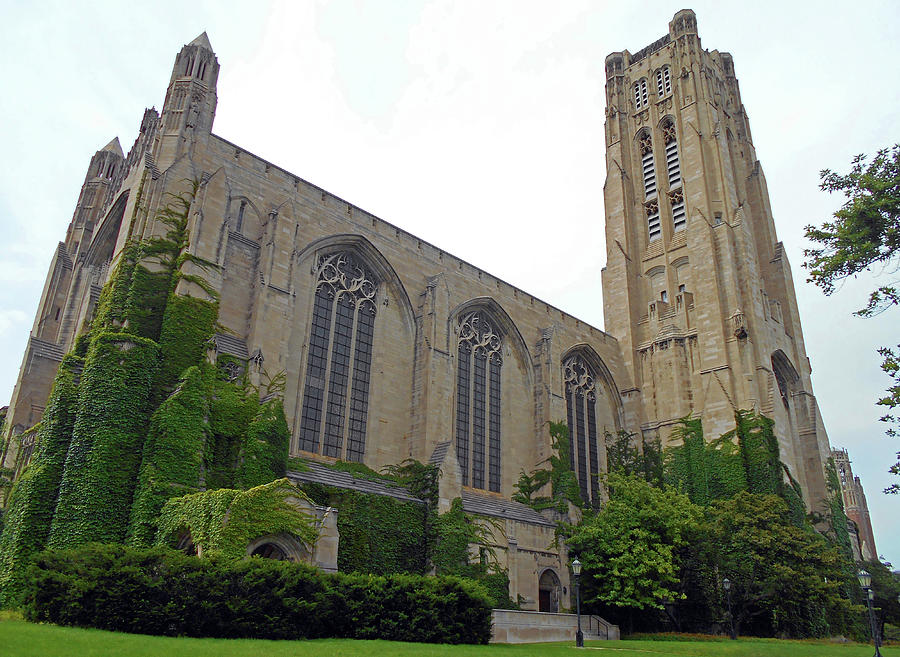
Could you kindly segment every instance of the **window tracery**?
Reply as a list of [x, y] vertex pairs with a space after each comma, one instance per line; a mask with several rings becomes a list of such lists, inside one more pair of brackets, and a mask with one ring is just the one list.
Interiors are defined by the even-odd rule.
[[599, 466], [598, 443], [596, 414], [597, 388], [593, 371], [583, 358], [576, 354], [566, 359], [563, 364], [567, 411], [567, 421], [570, 438], [570, 465], [577, 476], [582, 497], [587, 502], [599, 502], [598, 484]]
[[[501, 425], [500, 416], [502, 352], [502, 340], [481, 310], [467, 313], [461, 317], [456, 328], [457, 346], [456, 435], [456, 451], [462, 474], [463, 485], [500, 492]], [[487, 470], [487, 486], [485, 486], [485, 470]]]
[[300, 449], [361, 463], [365, 451], [368, 399], [376, 306], [375, 299], [378, 287], [376, 279], [351, 252], [339, 252], [319, 257], [315, 271], [317, 278], [300, 428]]

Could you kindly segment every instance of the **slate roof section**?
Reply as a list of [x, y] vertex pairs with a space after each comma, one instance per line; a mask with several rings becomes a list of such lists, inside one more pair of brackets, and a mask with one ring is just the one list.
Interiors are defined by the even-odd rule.
[[413, 496], [404, 488], [398, 485], [390, 486], [383, 482], [356, 477], [350, 473], [337, 471], [315, 462], [307, 461], [309, 471], [288, 471], [287, 476], [290, 480], [299, 483], [317, 483], [360, 492], [391, 497], [404, 501], [424, 504], [423, 500]]
[[463, 509], [468, 513], [513, 520], [526, 523], [552, 527], [556, 524], [528, 506], [513, 501], [463, 490], [462, 495]]
[[216, 333], [213, 337], [213, 339], [217, 353], [227, 354], [246, 361], [249, 359], [249, 352], [245, 340], [239, 337], [222, 333]]
[[29, 346], [33, 355], [39, 357], [54, 361], [61, 362], [65, 354], [64, 349], [57, 344], [41, 340], [30, 336], [29, 341]]
[[437, 444], [428, 462], [432, 465], [440, 466], [443, 462], [449, 449], [451, 443], [448, 441]]

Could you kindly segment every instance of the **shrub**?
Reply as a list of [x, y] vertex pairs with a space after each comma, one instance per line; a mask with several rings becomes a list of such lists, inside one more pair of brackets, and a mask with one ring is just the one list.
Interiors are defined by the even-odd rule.
[[120, 631], [175, 636], [288, 639], [328, 637], [450, 643], [486, 643], [490, 637], [491, 607], [487, 594], [477, 583], [454, 577], [432, 577], [409, 575], [324, 574], [305, 564], [253, 559], [236, 561], [220, 558], [198, 559], [166, 548], [134, 549], [119, 545], [91, 544], [75, 550], [41, 552], [29, 570], [24, 611], [27, 620]]

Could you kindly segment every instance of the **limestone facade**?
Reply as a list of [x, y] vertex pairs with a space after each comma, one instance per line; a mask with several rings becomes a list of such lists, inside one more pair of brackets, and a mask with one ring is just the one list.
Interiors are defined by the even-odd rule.
[[635, 54], [625, 51], [610, 54], [606, 60], [606, 116], [607, 176], [605, 186], [607, 265], [603, 273], [606, 330], [620, 340], [625, 366], [640, 394], [641, 431], [667, 439], [676, 420], [690, 413], [701, 417], [706, 435], [716, 437], [733, 427], [733, 408], [756, 409], [774, 419], [782, 458], [803, 488], [808, 504], [818, 508], [826, 496], [823, 468], [830, 447], [812, 388], [790, 265], [776, 234], [762, 167], [757, 159], [731, 56], [727, 53], [702, 49], [694, 12], [685, 9], [675, 15], [665, 36]]
[[[607, 57], [607, 178], [605, 186], [607, 258], [603, 279], [606, 331], [596, 328], [212, 133], [219, 65], [205, 33], [184, 47], [176, 58], [162, 110], [146, 109], [135, 141], [126, 157], [116, 139], [93, 156], [69, 229], [52, 262], [8, 413], [9, 432], [20, 433], [39, 420], [57, 365], [90, 320], [103, 282], [126, 240], [149, 237], [165, 230], [155, 217], [170, 197], [200, 182], [190, 213], [190, 250], [218, 267], [202, 273], [221, 294], [219, 321], [224, 329], [213, 341], [210, 358], [226, 353], [244, 363], [254, 384], [284, 371], [286, 415], [293, 432], [291, 453], [322, 459], [358, 460], [375, 469], [410, 458], [442, 465], [441, 500], [469, 496], [468, 508], [504, 519], [506, 536], [498, 540], [510, 570], [512, 594], [526, 598], [526, 609], [538, 609], [543, 575], [552, 570], [560, 606], [569, 606], [567, 556], [553, 541], [552, 522], [518, 517], [510, 499], [520, 472], [534, 469], [551, 454], [548, 422], [566, 420], [572, 431], [572, 462], [587, 500], [599, 501], [595, 475], [606, 471], [604, 433], [625, 430], [666, 438], [675, 420], [689, 413], [701, 416], [708, 436], [731, 429], [734, 408], [756, 408], [775, 418], [783, 457], [814, 507], [824, 496], [823, 464], [830, 450], [812, 390], [789, 265], [776, 236], [762, 171], [757, 162], [730, 55], [702, 50], [693, 11], [676, 13], [666, 36], [636, 54], [617, 52]], [[178, 292], [198, 296], [205, 292], [182, 280]], [[21, 463], [13, 440], [3, 463]], [[656, 203], [656, 223], [648, 224], [648, 210]]]

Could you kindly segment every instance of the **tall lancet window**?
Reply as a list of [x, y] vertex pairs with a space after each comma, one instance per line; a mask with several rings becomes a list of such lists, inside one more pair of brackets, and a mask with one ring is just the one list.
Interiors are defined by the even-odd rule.
[[670, 190], [668, 195], [672, 210], [673, 228], [675, 232], [686, 228], [686, 214], [677, 144], [677, 135], [675, 125], [671, 118], [667, 118], [662, 124], [663, 139], [665, 144], [666, 163], [668, 180]]
[[352, 253], [340, 252], [320, 257], [316, 269], [317, 280], [301, 418], [299, 443], [300, 449], [360, 463], [364, 454], [376, 303], [377, 284], [374, 277]]
[[580, 355], [573, 355], [563, 362], [567, 411], [567, 421], [570, 437], [570, 465], [577, 476], [583, 501], [595, 503], [599, 502], [598, 486], [599, 464], [596, 410], [597, 392], [593, 371]]
[[642, 173], [645, 195], [648, 199], [655, 196], [657, 192], [657, 187], [654, 158], [652, 144], [652, 139], [648, 131], [642, 131], [638, 136], [638, 144], [640, 149]]
[[500, 414], [502, 357], [501, 353], [502, 341], [482, 312], [476, 311], [462, 315], [457, 327], [458, 346], [457, 351], [456, 424], [456, 450], [464, 484], [476, 488], [499, 492], [501, 480], [501, 429]]

